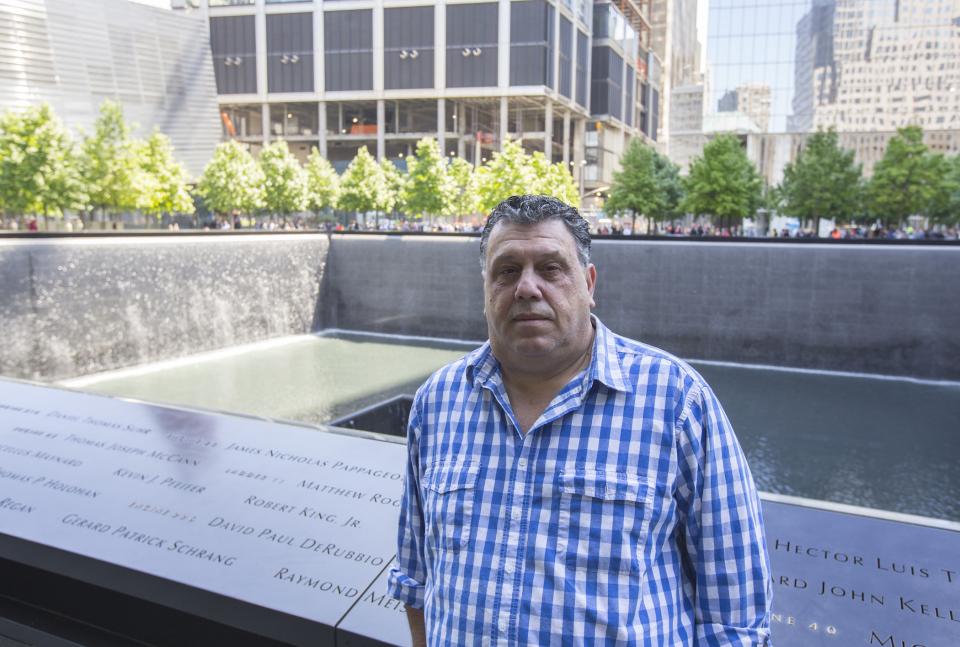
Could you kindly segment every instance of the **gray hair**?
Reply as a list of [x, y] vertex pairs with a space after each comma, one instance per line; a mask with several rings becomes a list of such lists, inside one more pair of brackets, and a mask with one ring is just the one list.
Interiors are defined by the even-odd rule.
[[579, 261], [585, 267], [589, 264], [591, 243], [588, 223], [580, 214], [577, 209], [555, 198], [542, 195], [521, 195], [509, 197], [498, 204], [491, 212], [482, 231], [480, 246], [480, 265], [484, 267], [486, 252], [491, 232], [496, 225], [501, 222], [518, 225], [532, 225], [551, 220], [561, 220], [572, 235], [575, 242]]

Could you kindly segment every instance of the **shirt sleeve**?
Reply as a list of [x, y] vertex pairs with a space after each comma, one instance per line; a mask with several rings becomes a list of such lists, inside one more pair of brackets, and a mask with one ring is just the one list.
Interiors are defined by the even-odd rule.
[[684, 475], [684, 486], [677, 491], [684, 514], [684, 541], [694, 580], [688, 590], [692, 590], [696, 624], [694, 646], [699, 647], [761, 647], [768, 644], [772, 585], [760, 503], [753, 479], [731, 425], [714, 393], [706, 384], [694, 383], [678, 423], [680, 468]]
[[426, 563], [423, 550], [424, 540], [424, 527], [419, 484], [420, 480], [419, 465], [420, 420], [419, 409], [420, 400], [419, 395], [414, 401], [408, 424], [407, 435], [408, 457], [403, 488], [398, 529], [398, 546], [395, 566], [390, 570], [387, 593], [409, 607], [422, 608], [424, 603], [424, 584], [426, 580]]

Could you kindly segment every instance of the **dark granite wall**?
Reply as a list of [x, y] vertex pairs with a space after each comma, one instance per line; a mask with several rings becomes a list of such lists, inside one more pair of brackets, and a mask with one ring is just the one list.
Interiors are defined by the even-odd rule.
[[[726, 243], [595, 240], [592, 253], [599, 275], [596, 296], [598, 316], [615, 331], [663, 348], [680, 357], [956, 380], [960, 377], [960, 300], [956, 296], [960, 278], [960, 247]], [[323, 327], [480, 340], [485, 338], [477, 238], [447, 238], [334, 236], [321, 306]]]
[[0, 353], [0, 375], [32, 379], [56, 379], [159, 360], [279, 336], [310, 332], [315, 326], [319, 287], [328, 243], [326, 235], [245, 237], [239, 236], [195, 237], [16, 239], [0, 242], [0, 321], [4, 340]]
[[[0, 323], [3, 327], [0, 375], [37, 379], [57, 379], [323, 328], [477, 340], [486, 338], [477, 237], [368, 236], [318, 235], [27, 239], [0, 240]], [[599, 240], [594, 242], [594, 260], [598, 267], [597, 314], [615, 331], [690, 358], [960, 380], [960, 247], [716, 243]]]

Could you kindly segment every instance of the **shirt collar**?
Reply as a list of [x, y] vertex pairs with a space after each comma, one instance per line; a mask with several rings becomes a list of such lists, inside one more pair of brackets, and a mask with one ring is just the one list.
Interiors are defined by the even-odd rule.
[[[598, 381], [615, 390], [627, 392], [627, 386], [617, 349], [616, 335], [605, 326], [596, 316], [591, 314], [591, 319], [595, 332], [591, 361], [585, 375], [585, 386], [594, 381]], [[480, 347], [469, 354], [466, 359], [466, 378], [476, 385], [484, 385], [494, 378], [500, 381], [500, 364], [494, 356], [488, 340]]]
[[612, 389], [625, 392], [628, 390], [627, 384], [617, 347], [617, 336], [604, 325], [595, 315], [590, 315], [596, 332], [593, 351], [589, 372], [591, 380], [599, 381]]

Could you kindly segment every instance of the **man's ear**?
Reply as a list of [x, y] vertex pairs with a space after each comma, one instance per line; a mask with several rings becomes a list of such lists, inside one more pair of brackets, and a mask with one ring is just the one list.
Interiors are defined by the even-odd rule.
[[585, 272], [586, 275], [587, 289], [590, 296], [590, 304], [591, 308], [597, 307], [594, 298], [594, 294], [597, 278], [597, 272], [595, 267], [593, 264], [589, 264]]

